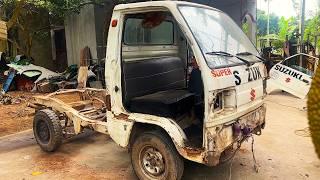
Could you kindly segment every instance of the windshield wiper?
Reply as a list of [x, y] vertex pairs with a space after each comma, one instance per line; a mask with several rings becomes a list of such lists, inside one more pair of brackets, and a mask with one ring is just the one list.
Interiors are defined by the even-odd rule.
[[205, 54], [213, 55], [222, 56], [231, 57], [235, 57], [241, 61], [245, 63], [246, 63], [247, 66], [250, 66], [255, 63], [252, 63], [242, 58], [237, 55], [233, 55], [227, 52], [221, 51], [211, 51], [213, 52], [208, 52]]
[[238, 56], [233, 56], [235, 57], [247, 64], [247, 66], [250, 66], [254, 64], [254, 63], [248, 61]]
[[260, 60], [265, 63], [267, 62], [267, 60], [259, 56], [253, 54], [249, 52], [243, 52], [235, 54], [238, 56], [254, 56]]
[[214, 55], [222, 56], [231, 57], [235, 57], [231, 54], [223, 51], [211, 51], [213, 52], [208, 52], [205, 54]]

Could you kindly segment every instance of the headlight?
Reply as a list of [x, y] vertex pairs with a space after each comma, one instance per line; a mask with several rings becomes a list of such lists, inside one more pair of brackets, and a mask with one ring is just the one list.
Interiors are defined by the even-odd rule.
[[236, 93], [235, 89], [227, 89], [229, 90], [224, 90], [218, 93], [217, 94], [214, 99], [214, 112], [216, 112], [225, 109], [232, 109], [236, 108], [237, 103], [236, 102]]
[[224, 108], [230, 108], [228, 109], [232, 108], [232, 109], [236, 108], [237, 104], [236, 99], [236, 90], [234, 89], [231, 89], [223, 91], [223, 102]]
[[222, 109], [223, 109], [223, 92], [221, 92], [217, 94], [215, 99], [214, 102], [214, 111], [218, 111]]

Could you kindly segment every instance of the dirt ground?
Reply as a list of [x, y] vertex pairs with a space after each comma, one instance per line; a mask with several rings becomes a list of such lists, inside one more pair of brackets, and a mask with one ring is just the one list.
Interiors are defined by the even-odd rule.
[[[245, 142], [241, 149], [236, 155], [233, 161], [214, 167], [208, 167], [188, 161], [185, 162], [185, 169], [183, 179], [190, 180], [206, 179], [263, 180], [275, 179], [278, 180], [288, 179], [316, 180], [320, 179], [320, 161], [317, 157], [306, 127], [308, 127], [307, 118], [305, 107], [305, 100], [301, 100], [293, 97], [285, 93], [278, 92], [268, 96], [266, 100], [267, 110], [267, 122], [266, 127], [263, 131], [261, 136], [255, 136], [255, 156], [260, 170], [257, 174], [253, 169], [253, 163], [251, 149], [251, 140]], [[44, 153], [36, 144], [31, 131], [29, 130], [20, 133], [14, 134], [8, 136], [0, 137], [0, 175], [1, 179], [128, 179], [133, 180], [137, 179], [132, 169], [129, 156], [126, 150], [121, 148], [115, 144], [109, 136], [88, 132], [64, 143], [58, 151], [54, 153]]]
[[[0, 137], [3, 136], [11, 134], [30, 129], [32, 128], [32, 124], [35, 111], [33, 108], [31, 108], [27, 107], [27, 103], [31, 101], [33, 96], [44, 95], [46, 95], [46, 93], [36, 93], [21, 91], [9, 91], [7, 94], [14, 98], [15, 100], [16, 101], [11, 104], [7, 105], [0, 104]], [[61, 100], [67, 102], [73, 102], [78, 101], [80, 100], [78, 95], [76, 94], [68, 94], [67, 96], [63, 95], [56, 96]]]
[[8, 92], [9, 95], [13, 97], [18, 99], [19, 103], [18, 101], [16, 104], [4, 105], [0, 105], [0, 137], [3, 136], [26, 130], [32, 128], [32, 121], [34, 114], [34, 109], [27, 107], [27, 102], [35, 95], [41, 95], [37, 93], [26, 92], [20, 91], [11, 91], [13, 92]]

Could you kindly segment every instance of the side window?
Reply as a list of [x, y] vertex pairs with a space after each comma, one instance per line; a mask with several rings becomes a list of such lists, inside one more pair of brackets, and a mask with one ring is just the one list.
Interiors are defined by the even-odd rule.
[[298, 65], [298, 56], [294, 57], [293, 57], [289, 59], [283, 61], [281, 64], [285, 65], [290, 67], [290, 66], [294, 65]]
[[158, 25], [154, 27], [150, 28], [143, 27], [143, 19], [141, 18], [134, 17], [130, 17], [126, 19], [124, 29], [124, 44], [129, 45], [172, 45], [174, 42], [174, 30], [173, 23], [170, 21], [163, 21]]
[[[313, 76], [313, 70], [312, 70], [314, 65], [313, 64], [311, 65], [305, 64], [308, 62], [308, 58], [305, 56], [301, 56], [302, 58], [300, 59], [300, 56], [295, 56], [282, 62], [281, 64], [282, 64], [293, 69], [308, 75]], [[301, 59], [303, 63], [302, 62], [302, 66], [300, 66], [300, 61]]]

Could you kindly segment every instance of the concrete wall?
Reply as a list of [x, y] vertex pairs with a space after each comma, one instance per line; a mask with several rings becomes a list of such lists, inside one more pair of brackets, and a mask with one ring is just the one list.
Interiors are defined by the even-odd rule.
[[33, 42], [31, 50], [31, 56], [34, 60], [34, 64], [41, 66], [54, 71], [56, 70], [56, 66], [57, 66], [52, 59], [52, 54], [51, 47], [52, 49], [51, 43], [51, 39], [49, 36], [45, 36], [40, 38], [36, 37], [33, 38]]
[[86, 46], [90, 47], [92, 58], [97, 58], [97, 53], [96, 49], [97, 44], [96, 35], [96, 29], [94, 11], [94, 5], [87, 5], [81, 9], [80, 14], [73, 14], [66, 17], [65, 22], [65, 28], [66, 42], [68, 62], [68, 65], [75, 64], [79, 64], [80, 58], [80, 50]]
[[106, 47], [107, 33], [113, 9], [114, 5], [115, 5], [112, 0], [105, 0], [105, 5], [88, 5], [82, 8], [79, 14], [73, 14], [67, 17], [65, 21], [65, 28], [67, 51], [68, 61], [68, 65], [75, 64], [79, 64], [80, 56], [80, 50], [86, 46], [90, 48], [92, 59], [101, 59], [105, 58], [106, 51]]
[[[51, 48], [52, 50], [51, 42], [50, 31], [51, 30], [47, 29], [46, 30], [42, 32], [39, 34], [35, 34], [32, 39], [31, 54], [31, 56], [34, 60], [34, 64], [47, 68], [54, 71], [56, 70], [56, 65], [52, 59], [52, 53]], [[49, 16], [48, 12], [44, 9], [38, 9], [39, 12], [40, 13], [24, 17], [27, 19], [29, 19], [29, 23], [28, 21], [29, 26], [25, 27], [26, 29], [27, 27], [31, 28], [31, 32], [33, 32], [42, 27], [48, 27], [50, 26], [49, 21]], [[18, 37], [22, 38], [22, 35]]]
[[95, 13], [96, 29], [97, 49], [97, 57], [98, 59], [102, 59], [105, 58], [106, 52], [106, 46], [108, 31], [114, 6], [115, 6], [114, 2], [111, 0], [106, 0], [104, 6], [95, 6]]
[[245, 16], [247, 19], [250, 18], [249, 23], [249, 24], [252, 23], [251, 27], [249, 27], [249, 31], [247, 35], [248, 35], [249, 39], [255, 44], [256, 44], [256, 40], [257, 26], [257, 4], [256, 0], [244, 0], [244, 2], [242, 5], [242, 11], [241, 15], [242, 21], [243, 23]]

